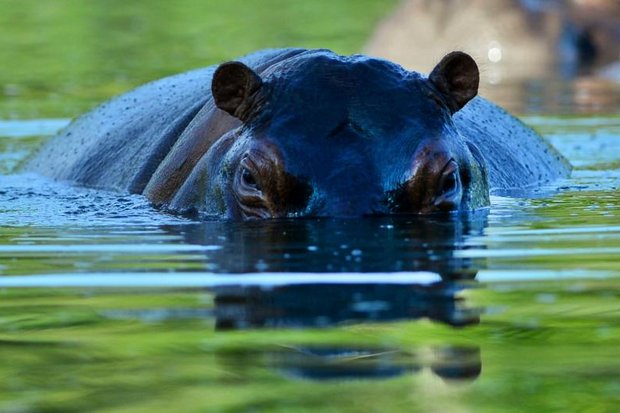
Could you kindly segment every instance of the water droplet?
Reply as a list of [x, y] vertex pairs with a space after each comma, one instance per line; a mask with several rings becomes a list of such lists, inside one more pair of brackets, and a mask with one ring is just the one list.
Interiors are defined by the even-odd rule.
[[540, 303], [547, 304], [551, 304], [556, 302], [557, 298], [555, 294], [547, 293], [541, 293], [536, 296], [536, 301]]
[[265, 271], [269, 268], [269, 265], [263, 260], [259, 260], [255, 265], [255, 269], [260, 272]]

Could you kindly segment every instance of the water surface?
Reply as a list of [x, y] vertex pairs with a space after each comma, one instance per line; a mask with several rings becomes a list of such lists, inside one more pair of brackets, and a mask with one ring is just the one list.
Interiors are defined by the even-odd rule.
[[[157, 212], [142, 197], [74, 187], [35, 176], [15, 174], [1, 177], [0, 294], [1, 399], [2, 411], [156, 411], [182, 406], [184, 411], [360, 411], [408, 411], [445, 410], [532, 411], [613, 411], [620, 400], [620, 366], [617, 349], [620, 342], [620, 196], [620, 117], [556, 118], [547, 116], [525, 118], [567, 156], [576, 167], [573, 177], [523, 197], [493, 196], [491, 209], [446, 217], [389, 217], [362, 219], [283, 220], [266, 222], [198, 222]], [[2, 122], [3, 167], [8, 169], [63, 122], [41, 120], [33, 122], [7, 121]]]

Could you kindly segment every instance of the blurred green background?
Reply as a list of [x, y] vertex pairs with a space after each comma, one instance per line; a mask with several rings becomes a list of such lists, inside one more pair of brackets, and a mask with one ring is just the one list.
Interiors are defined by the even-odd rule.
[[142, 83], [171, 74], [228, 60], [261, 48], [298, 46], [310, 48], [321, 47], [348, 54], [359, 52], [379, 20], [391, 11], [397, 2], [393, 0], [315, 0], [311, 1], [261, 0], [232, 1], [228, 0], [153, 0], [143, 1], [109, 0], [90, 1], [74, 0], [0, 0], [0, 119], [56, 117], [73, 117], [105, 99]]

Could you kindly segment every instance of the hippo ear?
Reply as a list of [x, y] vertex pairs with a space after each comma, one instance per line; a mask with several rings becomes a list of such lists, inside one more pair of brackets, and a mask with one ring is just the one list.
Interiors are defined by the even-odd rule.
[[211, 88], [215, 103], [218, 108], [225, 111], [243, 121], [247, 121], [249, 117], [249, 112], [254, 94], [260, 89], [263, 83], [261, 78], [251, 69], [242, 63], [234, 61], [222, 64], [217, 68], [213, 76]]
[[479, 83], [479, 73], [477, 65], [473, 58], [465, 53], [456, 51], [448, 54], [438, 63], [429, 76], [429, 79], [442, 95], [445, 99], [452, 114], [459, 110], [477, 94]]

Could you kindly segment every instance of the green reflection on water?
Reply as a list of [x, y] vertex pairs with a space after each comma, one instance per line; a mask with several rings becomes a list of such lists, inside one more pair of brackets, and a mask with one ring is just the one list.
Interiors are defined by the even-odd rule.
[[[0, 410], [5, 411], [166, 411], [173, 407], [180, 411], [388, 411], [392, 412], [473, 410], [480, 411], [582, 411], [611, 412], [618, 401], [620, 325], [618, 321], [618, 292], [616, 280], [600, 281], [579, 280], [572, 283], [496, 284], [491, 288], [469, 291], [464, 297], [476, 305], [488, 307], [480, 325], [458, 330], [423, 320], [381, 324], [351, 324], [319, 330], [262, 330], [214, 332], [213, 317], [196, 315], [190, 311], [213, 309], [212, 294], [206, 291], [4, 290], [1, 297], [0, 346], [3, 361], [0, 365]], [[273, 357], [310, 346], [390, 349], [395, 355], [390, 359], [412, 369], [392, 378], [325, 381], [294, 377]], [[483, 373], [475, 380], [451, 386], [431, 372], [433, 362], [447, 345], [480, 348]], [[150, 311], [158, 315], [160, 308], [169, 311], [165, 317], [144, 316]], [[343, 356], [339, 363], [357, 363]]]

